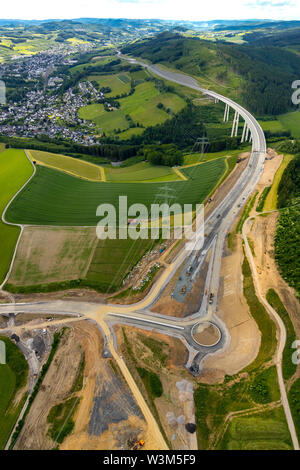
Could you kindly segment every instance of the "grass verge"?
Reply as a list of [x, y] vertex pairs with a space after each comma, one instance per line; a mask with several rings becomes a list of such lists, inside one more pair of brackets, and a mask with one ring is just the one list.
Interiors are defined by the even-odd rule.
[[289, 315], [281, 300], [279, 296], [274, 289], [269, 289], [267, 293], [266, 298], [268, 302], [274, 309], [278, 313], [284, 324], [286, 331], [286, 335], [287, 335], [285, 347], [283, 353], [282, 362], [282, 366], [283, 378], [286, 380], [293, 376], [297, 369], [297, 365], [292, 363], [292, 344], [296, 339], [296, 335], [294, 327]]
[[26, 398], [25, 389], [23, 395], [16, 400], [18, 394], [26, 384], [28, 373], [28, 365], [26, 360], [19, 348], [7, 337], [0, 336], [0, 341], [5, 343], [6, 357], [6, 364], [0, 364], [0, 449], [4, 449], [4, 448], [12, 430], [24, 405]]

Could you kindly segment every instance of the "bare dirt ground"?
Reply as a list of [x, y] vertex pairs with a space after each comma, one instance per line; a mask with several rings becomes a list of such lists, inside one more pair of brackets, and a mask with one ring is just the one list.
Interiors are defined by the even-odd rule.
[[83, 228], [75, 227], [64, 228], [58, 227], [25, 227], [18, 249], [16, 257], [10, 277], [9, 282], [16, 285], [28, 285], [62, 281], [76, 279], [85, 276], [86, 269], [88, 268], [92, 250], [97, 240], [94, 227]]
[[203, 345], [212, 345], [216, 343], [219, 339], [220, 337], [220, 332], [215, 326], [208, 322], [206, 322], [199, 325], [198, 324], [197, 330], [193, 331], [193, 336], [196, 341]]
[[296, 297], [293, 289], [283, 280], [278, 271], [274, 256], [274, 239], [278, 217], [278, 213], [274, 212], [265, 217], [256, 217], [252, 224], [248, 237], [252, 240], [255, 254], [254, 258], [259, 278], [259, 283], [261, 287], [264, 296], [271, 287], [279, 294], [287, 309], [291, 317], [298, 335], [300, 335], [300, 304]]
[[[50, 449], [57, 446], [47, 433], [49, 428], [47, 417], [52, 407], [72, 396], [77, 396], [80, 400], [74, 416], [75, 427], [71, 435], [66, 438], [60, 446], [61, 449], [114, 449], [127, 448], [127, 440], [133, 437], [137, 439], [141, 438], [147, 434], [146, 424], [127, 386], [116, 368], [114, 370], [111, 365], [111, 359], [104, 359], [102, 355], [103, 345], [103, 340], [100, 330], [92, 323], [85, 320], [70, 324], [63, 337], [38, 394], [35, 399], [28, 415], [23, 429], [15, 447], [17, 449]], [[80, 391], [70, 393], [79, 368], [83, 352], [85, 360], [83, 387]]]
[[[218, 315], [225, 323], [230, 333], [231, 338], [229, 346], [225, 351], [210, 357], [204, 363], [203, 375], [201, 380], [209, 382], [213, 382], [217, 380], [223, 380], [225, 374], [232, 375], [242, 369], [254, 360], [259, 350], [260, 342], [260, 333], [255, 322], [251, 316], [246, 302], [243, 295], [243, 284], [241, 267], [243, 259], [243, 254], [240, 236], [236, 236], [235, 244], [236, 242], [235, 250], [231, 253], [227, 248], [225, 251], [226, 256], [222, 259], [221, 282], [221, 287], [219, 295], [220, 302], [218, 308]], [[256, 189], [260, 192], [267, 186], [271, 185], [275, 174], [281, 163], [283, 156], [277, 154], [273, 149], [268, 149], [268, 155], [265, 163], [264, 170]], [[268, 243], [273, 245], [275, 225], [271, 232], [270, 228], [265, 226], [259, 235], [257, 232], [253, 238], [259, 243], [258, 239], [263, 235], [268, 238]], [[268, 269], [262, 276], [265, 280], [271, 275]], [[264, 223], [267, 219], [259, 218], [261, 223]]]
[[[296, 298], [294, 290], [284, 281], [279, 272], [274, 257], [274, 239], [278, 217], [278, 213], [274, 212], [265, 217], [256, 217], [247, 236], [253, 243], [254, 256], [259, 282], [264, 298], [271, 287], [276, 291], [288, 312], [295, 329], [297, 338], [300, 338], [300, 304], [298, 299]], [[298, 366], [296, 376], [300, 378], [300, 366]]]
[[280, 155], [276, 153], [273, 149], [269, 148], [267, 150], [268, 153], [265, 162], [264, 166], [264, 170], [258, 183], [256, 190], [261, 191], [266, 187], [271, 185], [276, 172], [278, 169], [282, 161], [284, 155]]
[[[132, 348], [132, 352], [137, 361], [137, 365], [152, 371], [159, 376], [163, 386], [163, 394], [160, 398], [155, 398], [154, 402], [161, 423], [172, 449], [197, 449], [196, 433], [192, 434], [187, 431], [185, 427], [186, 423], [195, 423], [193, 394], [193, 390], [196, 385], [196, 381], [184, 368], [187, 358], [187, 350], [180, 340], [164, 335], [132, 328], [124, 328], [127, 338]], [[124, 344], [124, 340], [121, 326], [117, 328], [117, 337], [121, 352], [134, 376], [136, 382], [145, 395], [148, 395]], [[154, 339], [162, 346], [162, 355], [153, 352], [143, 341], [143, 339]]]
[[16, 450], [25, 449], [46, 449], [53, 448], [54, 444], [52, 440], [47, 434], [48, 428], [47, 417], [50, 410], [54, 405], [64, 400], [67, 396], [75, 379], [77, 370], [81, 357], [81, 349], [79, 344], [75, 339], [74, 331], [70, 329], [66, 331], [61, 340], [61, 344], [48, 371], [38, 394], [35, 399], [27, 417], [23, 428], [15, 446]]
[[128, 439], [133, 437], [139, 439], [146, 435], [146, 424], [129, 390], [120, 373], [115, 373], [110, 365], [112, 360], [107, 360], [102, 357], [103, 340], [99, 329], [95, 326], [88, 322], [84, 322], [84, 326], [76, 325], [82, 346], [85, 352], [86, 365], [84, 386], [79, 406], [74, 416], [75, 426], [73, 433], [67, 437], [60, 447], [62, 449], [83, 449], [116, 450], [122, 448], [126, 449]]
[[205, 282], [208, 266], [209, 257], [204, 264], [201, 271], [192, 285], [192, 290], [185, 297], [185, 302], [180, 302], [170, 296], [173, 291], [182, 270], [181, 266], [168, 284], [157, 302], [152, 306], [151, 311], [167, 315], [180, 317], [184, 317], [196, 312], [199, 308], [204, 292]]
[[[286, 308], [293, 323], [298, 338], [300, 335], [300, 304], [298, 299], [296, 298], [294, 290], [284, 281], [279, 272], [275, 261], [274, 240], [278, 218], [279, 216], [278, 212], [274, 212], [264, 217], [260, 217], [256, 215], [254, 209], [250, 214], [256, 216], [252, 223], [246, 236], [251, 240], [254, 252], [254, 261], [255, 261], [259, 284], [264, 297], [269, 289], [272, 288], [277, 292]], [[272, 159], [266, 161], [264, 171], [258, 184], [257, 188], [260, 189], [271, 184], [274, 176], [282, 161], [284, 155], [278, 155], [273, 149], [268, 149], [269, 158]], [[300, 376], [300, 366], [298, 366], [296, 376]]]
[[243, 294], [242, 264], [243, 258], [242, 249], [240, 239], [236, 250], [231, 253], [227, 249], [227, 255], [222, 259], [221, 276], [221, 281], [219, 295], [219, 302], [217, 314], [226, 325], [230, 334], [230, 344], [226, 350], [210, 357], [204, 362], [203, 371], [201, 377], [201, 381], [211, 383], [223, 380], [226, 374], [233, 375], [245, 367], [254, 360], [259, 350], [260, 342], [260, 333], [258, 328], [249, 311], [249, 309]]

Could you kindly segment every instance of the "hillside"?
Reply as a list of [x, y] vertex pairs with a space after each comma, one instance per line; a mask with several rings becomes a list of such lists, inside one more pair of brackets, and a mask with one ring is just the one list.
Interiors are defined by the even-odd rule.
[[180, 35], [168, 32], [164, 32], [153, 38], [147, 38], [126, 46], [122, 48], [123, 53], [141, 57], [154, 63], [160, 63], [166, 66], [180, 70], [196, 77], [202, 85], [236, 98], [253, 112], [259, 115], [274, 115], [286, 112], [291, 108], [291, 83], [300, 77], [300, 57], [293, 52], [283, 48], [271, 46], [265, 47], [246, 45], [231, 44], [223, 42], [211, 42], [195, 38], [187, 38]]
[[300, 209], [299, 205], [300, 195], [300, 186], [299, 182], [300, 176], [300, 156], [298, 155], [291, 161], [284, 172], [278, 188], [278, 204], [279, 208], [285, 208], [281, 212], [278, 222], [275, 240], [275, 255], [278, 266], [282, 276], [292, 287], [294, 287], [298, 296], [300, 295], [300, 283], [299, 258], [300, 234]]

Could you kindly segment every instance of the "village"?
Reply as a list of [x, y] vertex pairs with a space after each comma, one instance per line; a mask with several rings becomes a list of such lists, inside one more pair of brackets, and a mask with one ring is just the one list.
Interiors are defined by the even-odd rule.
[[105, 97], [103, 93], [97, 90], [91, 81], [82, 81], [76, 86], [68, 88], [64, 94], [58, 92], [63, 82], [62, 78], [54, 74], [55, 68], [60, 65], [69, 66], [76, 64], [76, 60], [69, 58], [71, 52], [86, 52], [91, 48], [91, 44], [81, 44], [72, 47], [47, 51], [38, 53], [33, 56], [12, 61], [8, 63], [0, 65], [0, 77], [5, 83], [5, 76], [17, 80], [22, 77], [34, 84], [26, 94], [16, 101], [11, 102], [8, 96], [7, 105], [0, 108], [0, 122], [2, 135], [13, 137], [25, 137], [30, 138], [43, 135], [51, 139], [67, 139], [82, 145], [91, 145], [99, 143], [96, 133], [95, 125], [78, 117], [78, 110], [82, 107], [93, 102], [105, 103]]

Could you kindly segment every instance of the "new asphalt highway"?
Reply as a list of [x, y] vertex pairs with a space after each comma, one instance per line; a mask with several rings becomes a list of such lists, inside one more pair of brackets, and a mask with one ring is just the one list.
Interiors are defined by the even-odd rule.
[[[237, 181], [219, 205], [205, 221], [205, 236], [202, 248], [196, 252], [188, 251], [184, 246], [173, 262], [166, 267], [146, 297], [136, 304], [129, 305], [101, 304], [93, 302], [53, 301], [6, 304], [0, 304], [0, 314], [21, 313], [74, 315], [89, 319], [95, 322], [100, 326], [104, 322], [110, 327], [111, 337], [106, 339], [107, 346], [113, 337], [114, 342], [113, 324], [125, 324], [177, 337], [183, 341], [189, 351], [189, 358], [187, 366], [194, 375], [199, 374], [203, 360], [207, 356], [215, 353], [225, 348], [230, 339], [226, 326], [217, 316], [218, 293], [220, 278], [220, 269], [223, 249], [226, 235], [233, 221], [249, 196], [253, 192], [263, 169], [266, 151], [266, 143], [264, 133], [255, 118], [244, 108], [230, 99], [212, 91], [201, 88], [195, 79], [186, 75], [164, 70], [157, 65], [148, 65], [134, 59], [121, 56], [125, 59], [143, 66], [153, 73], [165, 79], [196, 90], [208, 96], [225, 103], [238, 112], [248, 125], [252, 139], [252, 150], [247, 166]], [[174, 275], [183, 263], [192, 262], [196, 270], [203, 261], [210, 251], [209, 266], [207, 273], [204, 296], [198, 310], [189, 316], [182, 318], [161, 315], [150, 310]], [[196, 327], [202, 323], [211, 324], [219, 333], [218, 339], [215, 344], [209, 346], [198, 343], [193, 333]], [[213, 303], [209, 305], [208, 298], [210, 292], [214, 294]]]

